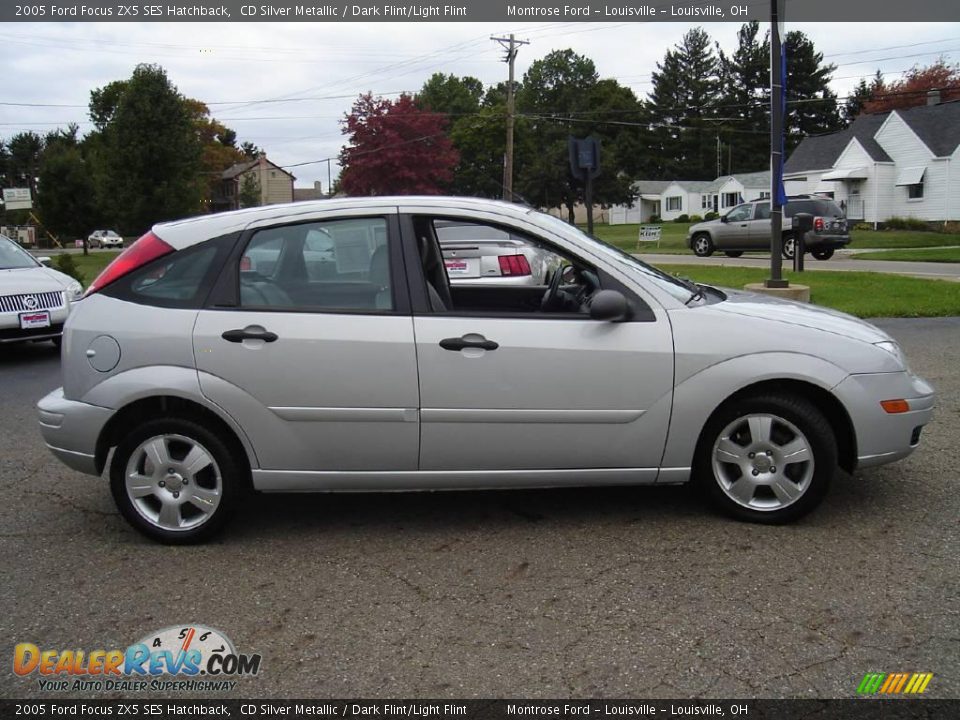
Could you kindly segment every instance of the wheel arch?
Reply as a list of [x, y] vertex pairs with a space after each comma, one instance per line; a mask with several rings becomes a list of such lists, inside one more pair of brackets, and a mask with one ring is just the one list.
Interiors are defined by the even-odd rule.
[[[146, 420], [159, 418], [182, 417], [199, 421], [219, 434], [232, 451], [245, 458], [247, 467], [251, 469], [258, 467], [256, 458], [252, 449], [239, 432], [225, 419], [212, 409], [194, 401], [177, 395], [161, 394], [137, 399], [117, 410], [103, 428], [98, 437], [95, 450], [96, 471], [102, 474], [110, 449], [120, 444], [124, 431]], [[249, 473], [245, 481], [250, 484]]]
[[771, 379], [753, 383], [737, 390], [720, 403], [705, 421], [698, 434], [697, 448], [702, 440], [704, 431], [716, 415], [728, 405], [741, 399], [769, 394], [789, 394], [808, 400], [825, 416], [831, 427], [837, 442], [839, 466], [849, 473], [853, 472], [857, 463], [857, 442], [853, 423], [848, 412], [840, 400], [828, 390], [811, 382], [797, 379]]

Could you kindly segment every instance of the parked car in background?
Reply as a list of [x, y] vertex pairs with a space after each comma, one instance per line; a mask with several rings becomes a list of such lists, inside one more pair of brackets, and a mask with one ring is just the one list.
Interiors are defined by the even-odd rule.
[[526, 236], [498, 227], [439, 218], [434, 224], [449, 279], [453, 284], [499, 284], [544, 285], [560, 262], [560, 257], [539, 246]]
[[[745, 521], [791, 522], [821, 502], [838, 466], [850, 472], [900, 460], [914, 451], [933, 412], [934, 390], [910, 370], [897, 343], [880, 329], [843, 313], [690, 282], [670, 276], [558, 219], [532, 209], [491, 200], [433, 197], [369, 197], [272, 205], [156, 225], [103, 271], [71, 314], [65, 333], [62, 386], [38, 403], [40, 431], [53, 454], [73, 469], [98, 477], [109, 464], [110, 490], [126, 521], [154, 540], [171, 543], [197, 542], [217, 532], [246, 489], [268, 492], [418, 490], [696, 483], [722, 510]], [[479, 239], [504, 231], [556, 256], [562, 264], [547, 284], [451, 283], [438, 237], [451, 220]], [[524, 252], [508, 242], [509, 256]]]
[[46, 266], [42, 262], [48, 258], [37, 259], [8, 237], [0, 235], [0, 344], [15, 342], [51, 340], [59, 346], [64, 323], [70, 311], [71, 303], [81, 298], [83, 290], [81, 284], [69, 276]]
[[[746, 251], [758, 251], [769, 250], [771, 238], [770, 199], [760, 199], [738, 205], [721, 218], [692, 225], [688, 230], [687, 245], [696, 255], [703, 257], [710, 256], [716, 251], [721, 251], [731, 257], [738, 257]], [[783, 209], [782, 252], [786, 259], [794, 258], [796, 244], [794, 232], [791, 226], [793, 216], [798, 213], [807, 213], [813, 216], [813, 229], [806, 233], [804, 239], [806, 250], [818, 260], [826, 260], [832, 257], [835, 250], [850, 243], [849, 229], [842, 209], [830, 198], [812, 195], [790, 196]]]
[[89, 235], [87, 242], [88, 248], [122, 248], [124, 243], [123, 239], [119, 234], [112, 230], [96, 230]]

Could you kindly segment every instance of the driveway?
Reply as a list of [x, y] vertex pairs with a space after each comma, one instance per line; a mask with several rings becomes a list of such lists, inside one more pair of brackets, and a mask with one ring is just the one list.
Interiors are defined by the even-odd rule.
[[196, 621], [225, 631], [241, 652], [263, 655], [260, 675], [242, 679], [229, 697], [654, 697], [852, 697], [865, 672], [933, 672], [927, 697], [960, 697], [960, 469], [960, 373], [960, 318], [879, 322], [902, 342], [914, 368], [938, 387], [938, 410], [917, 453], [897, 465], [838, 479], [821, 509], [800, 523], [782, 527], [747, 525], [714, 515], [683, 487], [362, 495], [263, 496], [249, 503], [218, 541], [201, 547], [166, 547], [150, 543], [130, 529], [116, 513], [105, 482], [72, 472], [47, 454], [36, 428], [33, 403], [59, 382], [59, 358], [49, 344], [0, 349], [0, 577], [0, 628], [7, 665], [0, 673], [0, 697], [60, 697], [10, 672], [13, 645], [30, 641], [45, 649], [120, 649], [157, 629]]

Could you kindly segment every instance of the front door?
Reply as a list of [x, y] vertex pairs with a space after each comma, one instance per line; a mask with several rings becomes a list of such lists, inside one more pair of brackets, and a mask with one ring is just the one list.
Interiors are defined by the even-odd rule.
[[[631, 295], [637, 311], [632, 322], [616, 323], [592, 320], [575, 301], [548, 311], [540, 307], [546, 286], [506, 284], [452, 287], [451, 306], [414, 315], [421, 398], [421, 469], [499, 471], [543, 469], [543, 484], [556, 480], [549, 471], [609, 468], [649, 469], [648, 477], [655, 477], [662, 455], [670, 412], [673, 378], [673, 353], [670, 326], [665, 314]], [[566, 291], [575, 299], [584, 283], [611, 285], [614, 281], [586, 262], [553, 248], [547, 240], [526, 234], [532, 252], [554, 251], [578, 269]], [[419, 217], [414, 225], [419, 235], [430, 234], [429, 218]]]
[[[235, 291], [224, 290], [217, 303], [200, 312], [194, 331], [195, 354], [203, 393], [239, 421], [249, 436], [262, 471], [416, 470], [418, 457], [417, 374], [412, 321], [398, 247], [395, 209], [392, 214], [328, 217], [261, 228], [247, 232], [244, 248], [226, 271]], [[292, 480], [288, 486], [275, 482], [273, 490], [306, 487]]]

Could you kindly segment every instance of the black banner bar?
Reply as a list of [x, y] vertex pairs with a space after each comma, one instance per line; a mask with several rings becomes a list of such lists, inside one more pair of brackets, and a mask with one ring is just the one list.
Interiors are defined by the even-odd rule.
[[860, 699], [819, 700], [541, 700], [220, 700], [0, 700], [0, 718], [152, 718], [159, 720], [190, 718], [243, 718], [253, 720], [284, 718], [407, 718], [413, 720], [436, 718], [470, 720], [516, 720], [526, 718], [550, 718], [561, 720], [644, 718], [723, 720], [735, 718], [782, 720], [928, 720], [944, 720], [960, 716], [960, 700], [882, 699], [872, 697]]
[[[139, 22], [204, 21], [215, 22], [534, 22], [723, 22], [770, 21], [770, 0], [569, 0], [565, 2], [554, 0], [456, 0], [446, 3], [365, 0], [321, 2], [292, 2], [288, 0], [171, 0], [148, 2], [117, 2], [113, 0], [43, 0], [16, 2], [5, 1], [0, 6], [0, 22]], [[788, 0], [785, 16], [789, 22], [813, 22], [960, 21], [960, 4], [955, 0], [911, 0], [907, 2], [892, 0]]]

